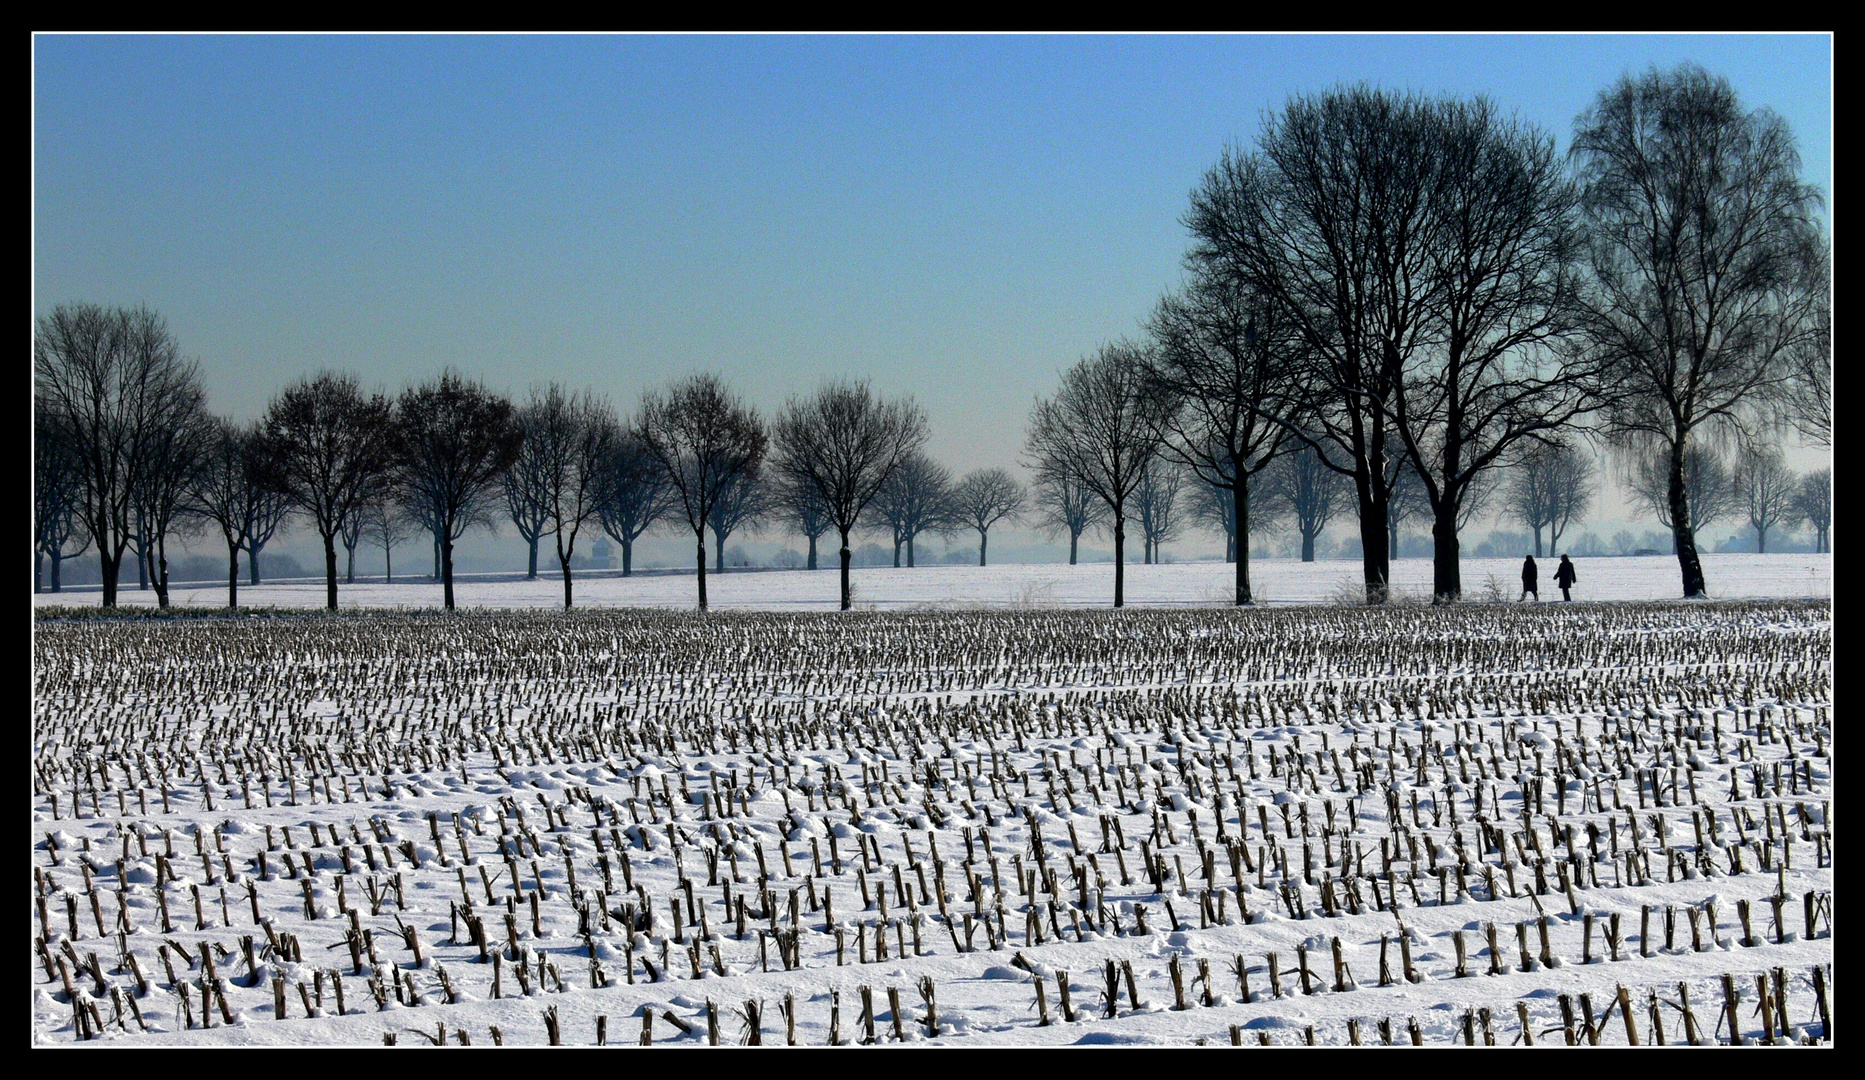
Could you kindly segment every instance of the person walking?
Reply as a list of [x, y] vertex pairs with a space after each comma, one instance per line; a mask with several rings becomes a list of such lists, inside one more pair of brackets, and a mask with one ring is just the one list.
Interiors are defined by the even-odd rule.
[[1526, 601], [1531, 594], [1539, 602], [1538, 589], [1538, 568], [1533, 556], [1527, 556], [1521, 572], [1523, 591], [1521, 601]]
[[1556, 583], [1561, 590], [1564, 602], [1571, 602], [1570, 589], [1577, 580], [1577, 574], [1574, 567], [1567, 554], [1563, 553], [1555, 576]]

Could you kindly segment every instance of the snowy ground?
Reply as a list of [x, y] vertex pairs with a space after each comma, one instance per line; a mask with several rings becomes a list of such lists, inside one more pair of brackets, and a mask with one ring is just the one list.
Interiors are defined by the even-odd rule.
[[[885, 609], [953, 606], [1098, 607], [1112, 603], [1113, 565], [1014, 564], [988, 567], [942, 566], [858, 569], [851, 572], [858, 606]], [[1725, 599], [1828, 598], [1833, 594], [1831, 554], [1708, 555], [1702, 557], [1711, 597]], [[815, 571], [736, 571], [708, 576], [709, 604], [716, 609], [797, 611], [833, 610], [839, 605], [835, 570]], [[1234, 596], [1233, 567], [1218, 562], [1127, 566], [1126, 601], [1134, 606], [1224, 605]], [[1360, 590], [1359, 561], [1302, 562], [1277, 559], [1251, 562], [1252, 584], [1259, 604], [1325, 604]], [[1577, 559], [1576, 600], [1669, 600], [1680, 595], [1679, 570], [1671, 556]], [[650, 571], [623, 578], [615, 570], [579, 573], [573, 585], [576, 604], [591, 607], [691, 608], [696, 600], [692, 572]], [[456, 603], [468, 607], [523, 608], [562, 606], [562, 579], [543, 572], [534, 582], [517, 575], [463, 575], [456, 579]], [[340, 586], [340, 605], [368, 607], [438, 607], [441, 587], [425, 578], [410, 578], [386, 586], [378, 579]], [[1520, 559], [1471, 560], [1462, 567], [1465, 597], [1477, 601], [1496, 594], [1513, 601], [1519, 594]], [[250, 606], [319, 607], [325, 604], [325, 583], [321, 578], [240, 586], [240, 603]], [[1397, 596], [1428, 600], [1431, 592], [1431, 561], [1407, 558], [1390, 564]], [[175, 586], [172, 601], [177, 606], [223, 606], [227, 600], [225, 583]], [[34, 595], [36, 605], [96, 603], [98, 586]], [[1541, 560], [1542, 599], [1560, 598], [1551, 580], [1558, 559]], [[154, 604], [153, 592], [131, 589], [119, 592], [120, 604]]]
[[[35, 1043], [98, 1045], [286, 1045], [595, 1042], [600, 1017], [610, 1045], [734, 1042], [794, 1040], [968, 1045], [1519, 1041], [1523, 1011], [1537, 1043], [1628, 1041], [1621, 987], [1641, 1042], [1685, 1042], [1684, 993], [1697, 1042], [1728, 1041], [1730, 1007], [1746, 1040], [1823, 1035], [1814, 977], [1831, 981], [1831, 616], [1827, 604], [1772, 603], [1094, 613], [1023, 610], [823, 616], [598, 612], [155, 624], [123, 621], [40, 623], [35, 634], [32, 1021]], [[1759, 1008], [1778, 971], [1787, 1016]], [[1157, 567], [1154, 587], [1201, 569]], [[77, 1006], [105, 1032], [82, 1041]]]

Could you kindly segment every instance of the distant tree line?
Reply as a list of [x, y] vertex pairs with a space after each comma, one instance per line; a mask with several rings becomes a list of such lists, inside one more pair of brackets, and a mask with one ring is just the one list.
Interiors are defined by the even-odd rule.
[[1429, 97], [1356, 87], [1297, 97], [1265, 121], [1252, 149], [1229, 148], [1190, 192], [1183, 283], [1160, 300], [1134, 339], [1109, 342], [1062, 373], [1056, 392], [1034, 403], [1020, 454], [1033, 483], [992, 467], [957, 477], [924, 454], [928, 419], [911, 398], [885, 399], [864, 382], [837, 380], [790, 400], [768, 421], [714, 375], [693, 376], [648, 393], [627, 417], [600, 395], [549, 384], [517, 403], [452, 370], [391, 397], [326, 371], [286, 386], [256, 423], [240, 426], [209, 413], [197, 370], [153, 311], [63, 304], [39, 320], [35, 340], [35, 587], [60, 588], [60, 563], [95, 550], [110, 607], [125, 554], [168, 605], [168, 542], [181, 532], [211, 532], [227, 549], [228, 606], [237, 606], [241, 554], [258, 584], [258, 555], [289, 516], [321, 538], [328, 607], [337, 607], [340, 547], [352, 581], [356, 548], [429, 537], [446, 607], [454, 607], [454, 544], [470, 529], [510, 520], [537, 576], [539, 548], [554, 556], [569, 608], [578, 543], [598, 532], [614, 540], [629, 576], [638, 540], [655, 528], [692, 534], [698, 607], [707, 608], [707, 533], [717, 574], [731, 534], [772, 525], [804, 536], [812, 571], [825, 536], [836, 540], [841, 607], [850, 607], [851, 538], [866, 529], [891, 540], [894, 565], [914, 566], [920, 538], [975, 533], [982, 567], [993, 527], [1021, 522], [1068, 541], [1070, 563], [1091, 531], [1113, 540], [1113, 605], [1124, 604], [1128, 539], [1150, 563], [1192, 523], [1223, 533], [1237, 605], [1251, 604], [1252, 529], [1292, 528], [1307, 560], [1330, 523], [1354, 521], [1367, 603], [1384, 603], [1405, 520], [1429, 522], [1436, 602], [1460, 598], [1460, 535], [1479, 513], [1498, 511], [1551, 553], [1592, 504], [1597, 477], [1590, 444], [1615, 448], [1628, 492], [1670, 532], [1686, 597], [1705, 593], [1696, 534], [1715, 519], [1742, 518], [1764, 551], [1770, 535], [1807, 521], [1825, 550], [1831, 521], [1831, 470], [1794, 478], [1764, 438], [1787, 428], [1831, 445], [1831, 253], [1788, 126], [1768, 110], [1743, 110], [1728, 82], [1688, 65], [1614, 83], [1579, 117], [1565, 161], [1549, 135], [1479, 98]]

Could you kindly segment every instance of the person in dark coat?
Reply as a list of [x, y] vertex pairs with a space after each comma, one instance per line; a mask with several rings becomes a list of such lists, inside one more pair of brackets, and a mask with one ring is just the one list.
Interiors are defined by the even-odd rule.
[[1577, 580], [1577, 573], [1567, 554], [1563, 553], [1555, 577], [1556, 582], [1563, 594], [1563, 601], [1571, 602], [1570, 589]]
[[1525, 601], [1530, 595], [1534, 595], [1537, 602], [1539, 601], [1537, 585], [1538, 581], [1538, 568], [1532, 556], [1527, 556], [1522, 569], [1522, 576], [1523, 591], [1521, 600]]

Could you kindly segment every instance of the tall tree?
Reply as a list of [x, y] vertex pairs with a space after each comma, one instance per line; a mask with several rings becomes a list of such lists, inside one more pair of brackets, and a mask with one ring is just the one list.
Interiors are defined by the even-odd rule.
[[1428, 194], [1435, 179], [1435, 154], [1420, 151], [1432, 143], [1435, 121], [1430, 102], [1415, 96], [1395, 96], [1365, 86], [1291, 100], [1282, 112], [1266, 119], [1254, 154], [1227, 151], [1194, 191], [1186, 223], [1195, 240], [1192, 257], [1222, 266], [1282, 311], [1301, 346], [1302, 371], [1287, 393], [1311, 405], [1304, 418], [1291, 418], [1280, 407], [1262, 407], [1262, 414], [1308, 442], [1325, 466], [1353, 478], [1358, 507], [1366, 602], [1383, 603], [1388, 592], [1387, 505], [1393, 473], [1387, 468], [1389, 409], [1408, 360], [1434, 337], [1433, 230]]
[[265, 485], [264, 477], [271, 475], [262, 458], [270, 451], [261, 437], [249, 441], [246, 448], [254, 469], [255, 490], [249, 503], [249, 519], [246, 527], [249, 585], [256, 586], [262, 584], [260, 555], [291, 513], [292, 506], [283, 494]]
[[542, 480], [542, 493], [553, 532], [566, 610], [573, 605], [573, 574], [571, 564], [579, 534], [585, 526], [598, 518], [609, 468], [621, 439], [621, 429], [611, 404], [586, 392], [569, 393], [553, 382], [541, 392], [534, 390], [527, 406], [537, 423], [524, 434], [526, 439], [535, 440]]
[[1609, 435], [1657, 451], [1668, 463], [1666, 503], [1686, 598], [1706, 594], [1685, 473], [1687, 454], [1701, 429], [1741, 429], [1792, 387], [1795, 354], [1818, 336], [1820, 310], [1830, 291], [1824, 241], [1814, 215], [1821, 201], [1817, 189], [1802, 181], [1796, 140], [1784, 120], [1768, 110], [1745, 111], [1728, 81], [1688, 64], [1609, 86], [1578, 119], [1571, 151], [1583, 185], [1582, 205], [1591, 238], [1592, 287], [1590, 333], [1627, 378], [1627, 391], [1607, 415]]
[[360, 545], [364, 535], [366, 506], [358, 506], [340, 523], [337, 538], [345, 552], [344, 584], [354, 584], [354, 561], [356, 548]]
[[1144, 466], [1141, 480], [1133, 492], [1134, 516], [1140, 528], [1144, 546], [1143, 559], [1146, 564], [1159, 562], [1160, 545], [1176, 538], [1183, 524], [1180, 514], [1180, 493], [1184, 472], [1177, 463], [1166, 459], [1156, 459]]
[[1578, 272], [1583, 248], [1575, 210], [1579, 192], [1565, 174], [1550, 137], [1531, 125], [1502, 117], [1488, 99], [1440, 100], [1429, 106], [1428, 139], [1417, 150], [1432, 169], [1424, 192], [1427, 278], [1415, 287], [1425, 297], [1428, 338], [1408, 353], [1394, 356], [1400, 370], [1381, 406], [1418, 476], [1433, 514], [1434, 603], [1452, 603], [1461, 597], [1458, 527], [1474, 485], [1527, 444], [1542, 441], [1605, 404], [1614, 388], [1616, 367], [1602, 351], [1575, 347], [1573, 333], [1579, 321]]
[[1583, 516], [1591, 504], [1594, 467], [1590, 458], [1565, 441], [1551, 441], [1531, 447], [1509, 473], [1503, 497], [1506, 514], [1533, 532], [1534, 554], [1539, 558], [1543, 553], [1543, 531], [1548, 531], [1548, 553], [1558, 550], [1561, 535], [1571, 522]]
[[979, 566], [987, 565], [988, 530], [1000, 521], [1015, 520], [1021, 513], [1027, 501], [1027, 489], [1003, 468], [986, 468], [972, 471], [964, 476], [953, 489], [951, 499], [954, 520], [977, 532], [979, 536]]
[[827, 383], [807, 397], [789, 399], [773, 430], [778, 470], [784, 477], [812, 486], [826, 507], [840, 538], [840, 609], [851, 608], [850, 570], [851, 562], [850, 536], [867, 507], [905, 460], [925, 443], [928, 425], [923, 411], [909, 398], [886, 402], [863, 381]]
[[672, 488], [666, 475], [632, 426], [624, 426], [604, 475], [598, 510], [601, 527], [621, 548], [623, 577], [632, 576], [632, 548], [637, 540], [665, 517], [673, 509]]
[[[1225, 537], [1225, 562], [1234, 562], [1237, 557], [1234, 493], [1231, 485], [1194, 483], [1190, 492], [1189, 509], [1192, 519]], [[1265, 506], [1254, 498], [1260, 489], [1260, 482], [1258, 488], [1252, 491], [1252, 529], [1261, 529], [1264, 524], [1262, 512]]]
[[1269, 489], [1290, 515], [1301, 539], [1301, 561], [1314, 562], [1316, 541], [1329, 523], [1344, 509], [1351, 494], [1340, 471], [1329, 467], [1313, 447], [1306, 445], [1282, 457], [1270, 474]]
[[1034, 506], [1034, 522], [1051, 537], [1066, 533], [1069, 539], [1069, 565], [1077, 565], [1079, 540], [1087, 532], [1102, 525], [1107, 517], [1107, 507], [1087, 484], [1069, 472], [1065, 462], [1059, 461], [1038, 461], [1033, 464], [1034, 480], [1032, 491]]
[[735, 475], [760, 468], [769, 441], [756, 411], [747, 406], [714, 375], [704, 374], [676, 382], [666, 393], [650, 392], [644, 396], [637, 433], [666, 475], [677, 496], [676, 505], [695, 537], [698, 608], [707, 610], [704, 533], [712, 510]]
[[243, 427], [221, 419], [216, 425], [201, 467], [196, 474], [190, 495], [191, 508], [194, 513], [217, 526], [227, 547], [228, 565], [228, 609], [238, 609], [239, 553], [251, 542], [251, 532], [256, 518], [255, 503], [269, 496], [262, 485], [255, 449], [259, 436], [257, 424]]
[[1115, 549], [1114, 607], [1124, 607], [1124, 547], [1130, 498], [1143, 477], [1143, 467], [1158, 454], [1165, 410], [1171, 406], [1154, 393], [1144, 352], [1134, 345], [1123, 343], [1106, 345], [1065, 372], [1054, 398], [1038, 401], [1032, 413], [1025, 448], [1026, 459], [1039, 474], [1050, 469], [1079, 479], [1108, 509]]
[[1828, 539], [1832, 522], [1833, 480], [1831, 467], [1811, 472], [1800, 479], [1793, 502], [1793, 512], [1816, 531], [1816, 552], [1830, 552]]
[[[1231, 263], [1209, 245], [1200, 244], [1187, 256], [1188, 285], [1159, 302], [1149, 328], [1157, 347], [1149, 353], [1154, 391], [1172, 404], [1163, 410], [1162, 455], [1189, 469], [1206, 485], [1223, 487], [1234, 518], [1227, 530], [1234, 553], [1235, 604], [1252, 604], [1248, 549], [1251, 524], [1250, 481], [1292, 442], [1284, 425], [1268, 417], [1297, 418], [1305, 404], [1289, 394], [1302, 386], [1297, 374], [1302, 342], [1276, 304], [1249, 284]], [[1146, 560], [1153, 561], [1160, 537], [1147, 527]], [[1156, 500], [1146, 499], [1143, 525], [1150, 523]]]
[[394, 461], [392, 410], [389, 400], [379, 393], [365, 393], [354, 376], [326, 371], [288, 386], [270, 404], [262, 424], [267, 485], [281, 494], [312, 523], [324, 547], [328, 609], [336, 610], [338, 601], [336, 536], [345, 519], [381, 493]]
[[756, 526], [773, 508], [769, 490], [756, 473], [741, 473], [728, 483], [708, 518], [708, 524], [713, 532], [715, 543], [714, 573], [723, 573], [726, 541], [730, 534], [746, 527]]
[[880, 488], [867, 507], [864, 519], [870, 528], [887, 531], [891, 535], [895, 568], [900, 566], [903, 548], [908, 568], [916, 565], [915, 548], [917, 537], [928, 532], [943, 533], [953, 528], [956, 521], [951, 471], [918, 451], [908, 455]]
[[1768, 534], [1778, 526], [1792, 521], [1794, 502], [1799, 489], [1796, 479], [1786, 467], [1779, 450], [1744, 448], [1738, 455], [1732, 478], [1735, 491], [1748, 525], [1755, 533], [1758, 553], [1765, 553]]
[[[35, 559], [34, 592], [41, 591], [42, 561], [51, 561], [50, 592], [62, 592], [62, 561], [82, 555], [91, 542], [81, 513], [83, 497], [81, 463], [67, 421], [40, 401], [34, 401], [34, 497]], [[76, 541], [75, 551], [69, 546]]]
[[196, 366], [181, 359], [177, 344], [161, 317], [145, 308], [113, 309], [88, 305], [60, 305], [39, 320], [34, 342], [35, 402], [65, 420], [78, 456], [82, 491], [79, 514], [99, 553], [103, 607], [115, 607], [120, 563], [134, 527], [134, 505], [161, 445], [155, 434], [176, 425], [176, 414], [198, 406], [200, 391]]
[[[450, 369], [430, 381], [402, 392], [395, 410], [396, 486], [405, 501], [435, 523], [440, 546], [444, 606], [454, 610], [453, 546], [472, 522], [489, 516], [489, 505], [499, 492], [500, 480], [518, 457], [524, 433], [516, 421], [512, 402]], [[357, 527], [360, 536], [362, 506], [358, 506]]]

